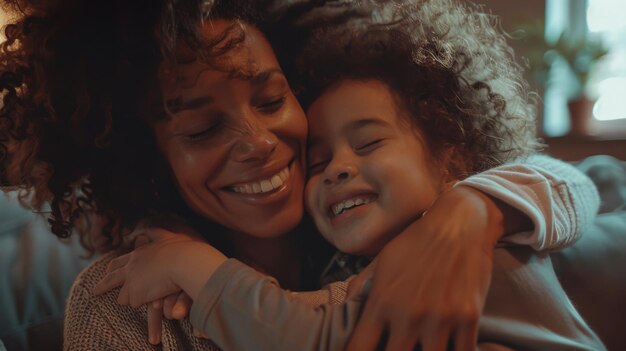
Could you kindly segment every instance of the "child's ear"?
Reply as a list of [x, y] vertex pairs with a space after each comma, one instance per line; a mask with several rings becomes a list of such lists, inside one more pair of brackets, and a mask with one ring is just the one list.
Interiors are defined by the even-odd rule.
[[446, 186], [449, 187], [463, 178], [467, 173], [467, 167], [465, 162], [461, 156], [457, 151], [457, 147], [450, 145], [445, 146], [441, 156], [442, 164], [442, 178]]

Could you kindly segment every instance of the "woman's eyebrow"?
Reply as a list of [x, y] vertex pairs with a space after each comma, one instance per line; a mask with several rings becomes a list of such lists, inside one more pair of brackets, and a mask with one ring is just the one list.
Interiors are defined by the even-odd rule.
[[284, 74], [280, 68], [272, 68], [260, 72], [254, 75], [251, 80], [251, 84], [253, 85], [257, 85], [262, 84], [268, 81], [272, 76], [277, 74], [284, 77]]
[[183, 100], [182, 96], [178, 96], [175, 98], [167, 100], [166, 103], [167, 110], [172, 114], [176, 114], [182, 111], [189, 110], [193, 110], [201, 108], [214, 102], [215, 99], [211, 96], [206, 95], [190, 99], [191, 100], [185, 101]]

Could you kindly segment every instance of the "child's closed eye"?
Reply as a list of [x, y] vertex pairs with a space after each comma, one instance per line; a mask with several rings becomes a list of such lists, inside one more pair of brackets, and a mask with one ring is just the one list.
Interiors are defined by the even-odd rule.
[[316, 174], [321, 172], [325, 169], [329, 162], [329, 160], [313, 160], [315, 161], [309, 163], [307, 170], [309, 175]]
[[381, 139], [375, 139], [359, 144], [358, 143], [355, 147], [355, 151], [360, 154], [367, 154], [373, 151], [379, 147], [380, 147], [384, 139], [380, 138]]

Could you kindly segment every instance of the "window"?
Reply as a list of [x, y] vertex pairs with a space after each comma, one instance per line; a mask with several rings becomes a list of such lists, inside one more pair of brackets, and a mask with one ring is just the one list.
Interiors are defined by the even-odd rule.
[[[564, 32], [572, 41], [586, 38], [601, 41], [609, 53], [600, 59], [590, 73], [589, 81], [584, 88], [586, 94], [596, 100], [592, 112], [595, 125], [601, 130], [604, 123], [611, 121], [611, 129], [615, 126], [614, 122], [619, 120], [619, 126], [626, 134], [626, 15], [626, 0], [546, 0], [546, 41], [556, 41]], [[575, 93], [573, 89], [573, 78], [565, 62], [555, 62], [550, 73], [550, 82], [545, 91], [544, 131], [547, 136], [559, 136], [567, 133], [569, 129], [567, 102]]]

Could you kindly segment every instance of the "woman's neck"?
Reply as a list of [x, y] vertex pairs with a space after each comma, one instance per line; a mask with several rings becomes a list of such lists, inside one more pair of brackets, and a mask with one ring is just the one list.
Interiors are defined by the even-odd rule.
[[256, 269], [272, 276], [278, 280], [283, 288], [292, 290], [296, 290], [301, 286], [302, 256], [301, 249], [296, 240], [295, 234], [291, 233], [274, 238], [257, 238], [246, 234], [236, 233], [232, 233], [232, 251], [233, 257], [238, 259]]

